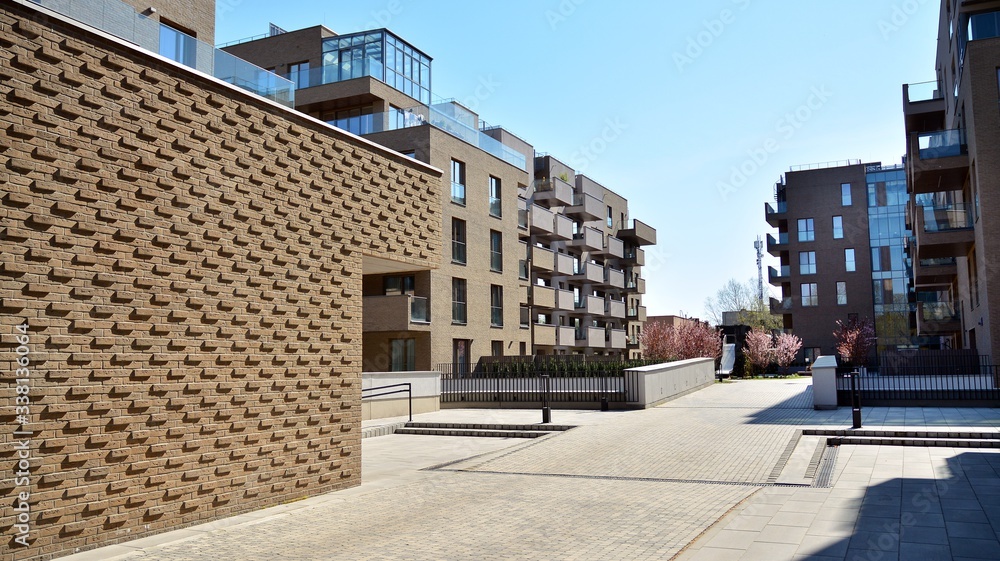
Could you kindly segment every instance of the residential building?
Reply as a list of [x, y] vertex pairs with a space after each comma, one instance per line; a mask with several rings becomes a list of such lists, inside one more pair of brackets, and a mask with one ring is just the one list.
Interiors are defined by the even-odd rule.
[[441, 170], [292, 110], [292, 83], [163, 28], [157, 16], [211, 40], [204, 14], [215, 14], [212, 0], [164, 0], [142, 14], [115, 0], [10, 0], [0, 3], [0, 213], [3, 264], [0, 270], [0, 313], [4, 318], [3, 341], [21, 338], [22, 352], [5, 344], [0, 366], [16, 378], [4, 396], [0, 462], [19, 468], [0, 477], [7, 540], [0, 561], [50, 558], [289, 502], [361, 483], [361, 391], [364, 276], [399, 270], [421, 277], [442, 261]]
[[486, 125], [476, 113], [454, 101], [434, 102], [432, 58], [385, 28], [342, 35], [318, 26], [228, 45], [224, 50], [288, 77], [296, 86], [296, 106], [299, 110], [446, 171], [440, 205], [445, 256], [439, 268], [419, 274], [400, 269], [365, 276], [364, 368], [372, 371], [447, 368], [445, 364], [473, 365], [484, 356], [520, 356], [536, 354], [638, 355], [638, 339], [646, 310], [640, 305], [646, 282], [640, 277], [644, 256], [641, 246], [655, 243], [655, 230], [637, 220], [630, 223], [626, 199], [547, 155], [536, 155], [533, 146], [504, 128]]
[[1000, 160], [995, 156], [1000, 127], [997, 115], [998, 68], [1000, 61], [1000, 1], [964, 2], [941, 0], [934, 81], [903, 86], [903, 103], [907, 144], [907, 182], [909, 189], [909, 219], [914, 234], [908, 250], [913, 263], [918, 307], [917, 326], [920, 337], [936, 340], [940, 347], [975, 349], [993, 359], [1000, 357], [1000, 331], [990, 327], [1000, 319], [1000, 284], [994, 283], [1000, 231], [1000, 221], [993, 219], [1000, 207]]

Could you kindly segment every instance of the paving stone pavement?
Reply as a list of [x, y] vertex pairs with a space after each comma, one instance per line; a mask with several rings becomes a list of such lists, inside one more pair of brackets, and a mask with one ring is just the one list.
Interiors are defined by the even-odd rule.
[[[850, 410], [812, 411], [809, 380], [774, 380], [718, 384], [651, 410], [631, 412], [554, 412], [554, 422], [579, 425], [575, 429], [533, 440], [391, 435], [363, 440], [363, 484], [356, 488], [71, 557], [71, 561], [127, 559], [131, 561], [246, 559], [336, 560], [649, 559], [813, 559], [962, 559], [938, 547], [945, 538], [964, 536], [961, 554], [992, 554], [1000, 522], [1000, 453], [953, 449], [841, 446], [829, 488], [766, 485], [799, 429], [807, 426], [850, 427]], [[998, 410], [867, 408], [866, 427], [921, 422], [930, 427], [975, 427], [995, 431], [1000, 421]], [[538, 412], [470, 411], [435, 412], [416, 420], [523, 422]]]

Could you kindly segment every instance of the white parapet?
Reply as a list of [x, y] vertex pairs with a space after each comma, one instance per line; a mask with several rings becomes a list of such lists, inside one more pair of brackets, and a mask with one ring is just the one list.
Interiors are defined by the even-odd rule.
[[649, 408], [711, 385], [715, 382], [715, 359], [707, 358], [699, 358], [634, 368], [625, 371], [628, 382], [629, 393], [627, 400], [630, 407]]
[[[413, 414], [432, 412], [440, 410], [441, 380], [441, 372], [380, 372], [376, 373], [364, 372], [362, 376], [362, 389], [374, 388], [409, 383], [412, 394]], [[363, 392], [362, 411], [362, 420], [408, 416], [409, 400], [404, 387], [394, 387], [389, 389]], [[390, 392], [403, 389], [405, 392], [373, 397], [368, 395]]]

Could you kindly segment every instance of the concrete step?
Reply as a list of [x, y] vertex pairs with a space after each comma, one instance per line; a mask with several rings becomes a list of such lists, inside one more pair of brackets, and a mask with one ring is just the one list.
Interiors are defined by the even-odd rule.
[[1000, 440], [993, 438], [988, 439], [968, 438], [948, 438], [876, 437], [853, 436], [839, 437], [835, 436], [827, 438], [827, 444], [832, 446], [849, 445], [911, 446], [926, 447], [984, 448], [1000, 448]]
[[417, 428], [403, 427], [395, 430], [394, 434], [426, 435], [443, 436], [474, 437], [513, 438], [537, 438], [552, 433], [548, 431], [501, 430], [473, 429], [426, 428]]
[[568, 425], [538, 424], [493, 424], [471, 423], [445, 423], [423, 422], [410, 422], [406, 424], [406, 428], [427, 429], [477, 430], [531, 431], [550, 432], [562, 432], [576, 427]]
[[911, 430], [854, 429], [804, 429], [801, 434], [813, 436], [848, 437], [887, 438], [950, 439], [1000, 440], [1000, 433], [996, 432], [976, 431], [951, 431], [945, 430], [933, 431], [921, 430], [917, 431]]

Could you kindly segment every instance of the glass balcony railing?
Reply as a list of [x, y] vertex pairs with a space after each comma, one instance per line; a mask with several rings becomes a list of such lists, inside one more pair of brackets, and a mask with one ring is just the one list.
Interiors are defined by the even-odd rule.
[[451, 182], [451, 200], [457, 204], [466, 205], [466, 192], [465, 185], [457, 182]]
[[923, 160], [959, 156], [967, 153], [964, 131], [957, 129], [920, 133], [917, 139], [919, 158]]
[[528, 229], [528, 209], [518, 209], [518, 227], [522, 229]]
[[491, 197], [489, 201], [489, 211], [491, 216], [498, 217], [502, 217], [502, 210], [501, 199], [497, 198]]
[[452, 319], [453, 323], [466, 324], [467, 322], [467, 304], [464, 302], [453, 302], [452, 309]]
[[495, 327], [503, 327], [503, 309], [496, 307], [491, 307], [491, 325]]
[[907, 100], [912, 103], [917, 102], [943, 99], [943, 94], [939, 89], [938, 81], [931, 81], [927, 82], [917, 83], [907, 85]]
[[410, 318], [412, 323], [430, 323], [430, 310], [428, 298], [424, 297], [410, 297]]
[[136, 45], [146, 50], [163, 56], [288, 107], [294, 107], [294, 86], [292, 82], [174, 29], [136, 12], [134, 8], [118, 0], [32, 0], [37, 4]]
[[457, 241], [452, 241], [452, 261], [455, 263], [466, 264], [467, 260], [466, 243]]
[[933, 233], [972, 228], [973, 224], [971, 209], [962, 203], [953, 203], [955, 204], [943, 205], [923, 206], [924, 224], [924, 231]]
[[957, 265], [957, 259], [954, 257], [944, 257], [940, 258], [920, 259], [919, 262], [920, 266], [924, 267], [947, 266]]
[[502, 272], [503, 268], [503, 257], [501, 252], [491, 251], [490, 258], [490, 266], [492, 271], [498, 272]]
[[529, 265], [527, 260], [519, 260], [519, 280], [527, 280], [529, 277]]
[[299, 90], [363, 77], [372, 77], [384, 82], [385, 71], [383, 63], [373, 58], [365, 58], [367, 59], [346, 61], [340, 64], [331, 64], [298, 72], [289, 73], [286, 78], [293, 82]]
[[954, 321], [961, 318], [953, 302], [921, 302], [920, 305], [921, 316], [924, 321]]
[[781, 214], [787, 212], [787, 202], [783, 201], [780, 201], [773, 204], [769, 203], [766, 204], [766, 214]]

